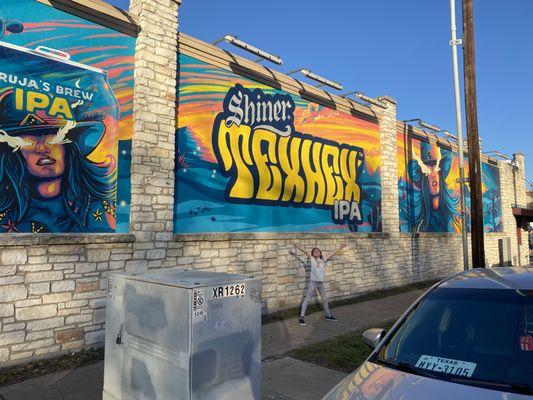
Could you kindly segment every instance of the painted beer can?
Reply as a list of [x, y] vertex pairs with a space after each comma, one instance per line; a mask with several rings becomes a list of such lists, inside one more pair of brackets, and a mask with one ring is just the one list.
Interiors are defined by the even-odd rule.
[[104, 70], [71, 61], [68, 53], [41, 46], [34, 50], [0, 41], [0, 232], [31, 232], [35, 233], [56, 232], [114, 232], [116, 215], [116, 181], [117, 171], [119, 106]]

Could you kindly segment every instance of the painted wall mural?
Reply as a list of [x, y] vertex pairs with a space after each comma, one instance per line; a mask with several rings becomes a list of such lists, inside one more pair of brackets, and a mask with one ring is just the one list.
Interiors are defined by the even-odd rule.
[[[400, 223], [400, 231], [405, 232], [461, 232], [461, 223], [460, 188], [458, 183], [459, 173], [458, 154], [447, 148], [415, 138], [403, 132], [398, 132], [397, 140], [398, 150], [398, 176]], [[484, 228], [486, 232], [502, 232], [502, 219], [499, 170], [497, 166], [482, 162], [482, 183]], [[465, 193], [466, 201], [466, 210], [468, 229], [470, 225], [470, 194], [467, 184]], [[468, 160], [465, 158], [465, 174], [468, 174]]]
[[129, 152], [131, 148], [134, 38], [31, 0], [3, 0], [0, 12], [0, 232], [16, 233], [21, 232], [123, 232], [128, 230], [130, 186], [129, 181]]
[[[486, 232], [503, 232], [502, 210], [500, 186], [500, 172], [498, 166], [487, 163], [482, 163], [482, 191], [483, 195], [482, 199], [483, 207], [483, 216], [484, 228]], [[466, 203], [469, 208], [470, 206], [470, 192], [467, 193]]]
[[180, 55], [179, 116], [177, 129], [175, 227], [176, 233], [211, 232], [309, 232], [313, 231], [334, 232], [373, 232], [381, 230], [381, 195], [379, 127], [376, 120], [360, 118], [304, 100], [299, 97], [200, 61], [186, 55]]

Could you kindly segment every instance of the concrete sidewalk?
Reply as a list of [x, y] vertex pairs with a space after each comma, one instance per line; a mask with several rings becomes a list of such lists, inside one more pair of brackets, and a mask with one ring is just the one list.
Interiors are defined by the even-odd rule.
[[305, 316], [307, 326], [300, 326], [297, 318], [293, 318], [266, 324], [262, 328], [262, 360], [282, 355], [293, 349], [335, 337], [347, 332], [378, 324], [385, 321], [398, 318], [411, 303], [425, 291], [423, 289], [413, 291], [375, 300], [333, 308], [332, 313], [339, 320], [335, 322], [326, 321], [323, 313], [319, 312]]
[[[297, 318], [266, 324], [262, 328], [263, 375], [262, 398], [272, 400], [308, 400], [319, 399], [344, 377], [342, 373], [284, 356], [288, 351], [368, 326], [396, 318], [424, 291], [418, 290], [384, 298], [335, 308], [331, 311], [340, 321], [336, 322], [326, 322], [322, 313], [311, 314], [306, 319], [308, 325], [303, 327], [298, 324]], [[33, 399], [46, 400], [101, 400], [103, 383], [103, 362], [99, 362], [81, 368], [63, 371], [32, 379], [13, 385], [0, 388], [0, 400], [29, 400]]]

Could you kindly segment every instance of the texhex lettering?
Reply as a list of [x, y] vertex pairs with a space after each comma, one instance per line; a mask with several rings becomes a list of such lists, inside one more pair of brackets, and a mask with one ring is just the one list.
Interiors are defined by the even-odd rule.
[[361, 191], [359, 183], [360, 173], [364, 158], [363, 149], [296, 132], [293, 125], [294, 103], [290, 95], [268, 95], [257, 89], [251, 91], [237, 85], [228, 92], [224, 104], [224, 111], [218, 115], [213, 128], [213, 145], [222, 175], [230, 178], [225, 194], [228, 201], [240, 203], [282, 205], [286, 206], [327, 208], [332, 210], [332, 218], [335, 223], [356, 222], [361, 220], [359, 205], [361, 198]]

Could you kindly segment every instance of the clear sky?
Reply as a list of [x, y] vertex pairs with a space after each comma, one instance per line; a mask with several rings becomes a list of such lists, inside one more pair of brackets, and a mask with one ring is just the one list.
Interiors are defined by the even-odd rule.
[[[319, 74], [342, 83], [346, 91], [359, 90], [370, 96], [389, 95], [398, 100], [398, 119], [421, 118], [451, 132], [456, 132], [453, 91], [449, 23], [449, 0], [373, 0], [331, 0], [327, 2], [316, 0], [183, 0], [179, 16], [180, 30], [205, 41], [211, 42], [229, 33], [283, 58], [285, 65], [275, 68], [285, 72], [300, 67], [306, 67]], [[479, 130], [483, 151], [498, 150], [509, 155], [519, 151], [525, 153], [528, 180], [533, 181], [533, 129], [530, 118], [533, 114], [533, 0], [479, 0], [475, 2], [476, 57]], [[459, 38], [461, 34], [461, 1], [457, 0]], [[116, 6], [127, 7], [128, 0], [111, 0]]]

